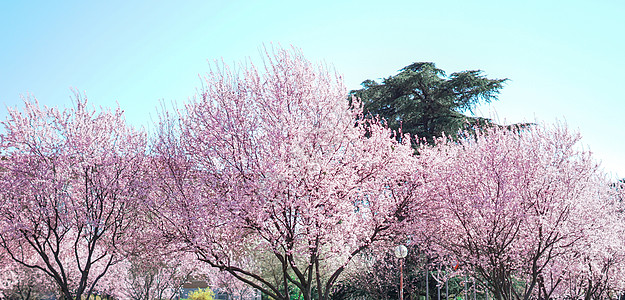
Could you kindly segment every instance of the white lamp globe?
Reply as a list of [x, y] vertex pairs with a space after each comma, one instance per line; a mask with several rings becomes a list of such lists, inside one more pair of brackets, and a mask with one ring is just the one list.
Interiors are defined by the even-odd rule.
[[407, 251], [408, 253], [407, 247], [403, 245], [399, 245], [394, 249], [394, 253], [396, 257], [402, 259], [400, 258], [405, 258], [407, 255]]

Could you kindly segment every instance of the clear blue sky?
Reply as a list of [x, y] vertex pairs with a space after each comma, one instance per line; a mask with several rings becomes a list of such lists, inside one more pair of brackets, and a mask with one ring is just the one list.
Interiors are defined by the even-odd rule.
[[[71, 1], [3, 1], [0, 7], [0, 101], [7, 106], [20, 105], [20, 95], [31, 93], [45, 105], [70, 106], [71, 87], [84, 91], [94, 105], [114, 106], [117, 101], [126, 112], [128, 120], [135, 125], [149, 127], [160, 100], [182, 102], [192, 95], [201, 82], [197, 76], [209, 70], [207, 61], [222, 58], [228, 63], [239, 62], [248, 57], [258, 58], [263, 42], [298, 46], [310, 60], [324, 60], [343, 74], [348, 88], [355, 89], [364, 79], [377, 79], [395, 74], [402, 67], [416, 61], [432, 61], [449, 73], [471, 69], [482, 69], [490, 78], [511, 78], [496, 104], [480, 107], [481, 115], [491, 116], [495, 113], [500, 122], [536, 121], [550, 123], [560, 120], [582, 133], [584, 143], [602, 163], [606, 171], [625, 178], [624, 136], [625, 120], [624, 78], [625, 62], [625, 1], [604, 1], [311, 1]], [[4, 119], [6, 114], [2, 107], [0, 117]]]

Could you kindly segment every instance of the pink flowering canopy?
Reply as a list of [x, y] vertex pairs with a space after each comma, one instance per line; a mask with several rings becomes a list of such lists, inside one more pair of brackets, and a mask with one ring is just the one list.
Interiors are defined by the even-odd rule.
[[132, 232], [138, 225], [135, 221], [141, 199], [145, 198], [143, 167], [146, 145], [146, 137], [144, 133], [136, 131], [124, 124], [123, 113], [120, 109], [96, 111], [87, 107], [87, 99], [83, 100], [76, 94], [75, 107], [63, 110], [41, 107], [35, 99], [25, 99], [23, 110], [11, 109], [7, 120], [3, 122], [5, 133], [1, 135], [0, 184], [0, 248], [15, 262], [46, 274], [53, 280], [67, 299], [91, 293], [110, 266], [122, 258], [123, 252], [132, 245]]
[[[323, 67], [310, 63], [297, 51], [274, 50], [266, 55], [262, 73], [251, 63], [235, 72], [227, 66], [218, 66], [207, 75], [201, 93], [189, 102], [174, 121], [164, 119], [157, 150], [160, 155], [161, 185], [155, 201], [155, 211], [170, 222], [164, 230], [166, 237], [185, 241], [202, 260], [225, 271], [276, 299], [289, 299], [287, 287], [291, 286], [306, 299], [312, 299], [313, 287], [318, 299], [328, 299], [331, 288], [353, 257], [361, 251], [378, 243], [392, 239], [399, 223], [406, 221], [415, 205], [408, 181], [415, 169], [413, 151], [407, 142], [399, 143], [394, 138], [394, 133], [376, 121], [362, 119], [359, 100], [353, 99], [351, 109], [341, 79]], [[267, 276], [270, 270], [277, 270], [279, 275]]]
[[[436, 249], [443, 264], [459, 264], [462, 271], [480, 279], [498, 299], [547, 298], [563, 296], [584, 297], [578, 293], [571, 295], [569, 279], [578, 278], [590, 279], [593, 275], [589, 267], [597, 268], [606, 267], [605, 272], [616, 276], [620, 267], [615, 265], [616, 249], [622, 249], [614, 241], [622, 241], [622, 222], [615, 215], [619, 208], [607, 180], [588, 152], [583, 150], [579, 144], [580, 135], [571, 133], [562, 124], [550, 127], [536, 125], [530, 128], [512, 130], [495, 128], [480, 131], [457, 142], [443, 140], [434, 147], [425, 147], [420, 150], [422, 158], [433, 162], [427, 173], [431, 196], [441, 203], [437, 228], [439, 237]], [[604, 292], [618, 288], [613, 281], [600, 280], [578, 286], [602, 284], [603, 291], [594, 291], [593, 297], [599, 297]], [[514, 282], [525, 282], [521, 286]]]

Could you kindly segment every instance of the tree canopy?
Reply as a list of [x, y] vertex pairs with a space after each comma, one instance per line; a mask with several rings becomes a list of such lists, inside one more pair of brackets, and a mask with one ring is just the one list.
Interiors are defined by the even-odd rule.
[[81, 299], [82, 295], [91, 296], [106, 272], [128, 253], [134, 251], [134, 232], [142, 227], [138, 220], [146, 189], [144, 167], [147, 135], [125, 124], [122, 109], [97, 111], [88, 107], [87, 102], [77, 92], [75, 108], [62, 110], [40, 106], [36, 99], [24, 99], [24, 110], [10, 109], [8, 119], [1, 123], [6, 131], [0, 135], [0, 151], [3, 155], [0, 166], [0, 249], [17, 265], [45, 274], [54, 281], [65, 299]]
[[491, 124], [490, 119], [468, 116], [463, 113], [473, 111], [476, 105], [483, 101], [487, 103], [497, 98], [499, 91], [508, 79], [490, 79], [484, 76], [481, 70], [472, 70], [453, 73], [448, 76], [432, 62], [417, 62], [405, 67], [397, 74], [384, 79], [381, 83], [371, 80], [365, 80], [362, 84], [363, 88], [359, 90], [351, 90], [350, 95], [360, 99], [363, 104], [365, 113], [372, 117], [378, 117], [386, 121], [389, 127], [417, 137], [431, 143], [435, 137], [445, 134], [455, 135], [457, 131], [469, 125], [484, 124]]
[[[350, 262], [363, 250], [384, 244], [393, 238], [423, 198], [412, 197], [419, 189], [410, 185], [412, 174], [419, 174], [409, 143], [396, 141], [392, 132], [376, 120], [361, 120], [354, 124], [361, 111], [350, 108], [344, 98], [347, 93], [339, 78], [333, 77], [330, 72], [307, 61], [299, 53], [280, 50], [267, 55], [264, 71], [249, 67], [239, 76], [222, 67], [208, 75], [202, 93], [186, 106], [184, 113], [176, 119], [179, 127], [164, 127], [155, 148], [163, 169], [154, 201], [160, 204], [153, 211], [170, 222], [165, 229], [195, 252], [200, 260], [224, 271], [275, 299], [290, 300], [290, 286], [294, 285], [304, 300], [327, 300], [331, 295], [332, 288]], [[266, 276], [250, 262], [263, 255], [273, 257], [280, 280]], [[198, 214], [203, 221], [196, 222]]]

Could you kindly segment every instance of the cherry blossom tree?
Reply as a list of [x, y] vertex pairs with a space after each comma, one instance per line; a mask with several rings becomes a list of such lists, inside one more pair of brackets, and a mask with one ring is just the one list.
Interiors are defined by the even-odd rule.
[[[563, 276], [562, 283], [558, 288], [558, 294], [580, 299], [613, 299], [621, 291], [625, 290], [625, 219], [622, 214], [623, 204], [619, 198], [620, 189], [609, 189], [608, 198], [603, 201], [587, 202], [583, 204], [591, 215], [582, 216], [586, 226], [586, 236], [576, 245], [575, 250], [555, 260], [553, 264], [558, 271], [552, 272]], [[556, 277], [550, 273], [549, 277]]]
[[125, 125], [122, 110], [111, 111], [103, 109], [99, 112], [87, 107], [87, 100], [77, 93], [74, 108], [61, 110], [40, 106], [35, 98], [25, 99], [23, 110], [10, 109], [7, 120], [2, 122], [6, 131], [1, 135], [0, 150], [2, 157], [0, 162], [0, 247], [14, 262], [47, 275], [58, 287], [65, 299], [80, 299], [82, 295], [90, 295], [111, 266], [122, 259], [125, 251], [130, 251], [133, 244], [132, 232], [139, 226], [138, 220], [139, 208], [146, 194], [143, 170], [146, 142], [146, 135]]
[[607, 245], [593, 235], [609, 229], [613, 225], [602, 218], [616, 211], [607, 180], [587, 151], [583, 151], [579, 143], [580, 136], [569, 132], [565, 126], [558, 125], [552, 127], [538, 126], [517, 131], [495, 128], [481, 131], [458, 142], [441, 141], [436, 147], [425, 147], [420, 150], [421, 155], [435, 158], [439, 163], [433, 164], [428, 174], [433, 196], [443, 204], [440, 214], [438, 250], [441, 258], [458, 261], [463, 272], [471, 274], [487, 284], [497, 299], [520, 298], [524, 299], [539, 298], [546, 299], [565, 294], [562, 288], [573, 269], [567, 263], [571, 257], [590, 257], [593, 252], [583, 248], [593, 243], [599, 247]]
[[[276, 299], [289, 299], [289, 293], [299, 294], [303, 299], [328, 299], [331, 289], [353, 258], [365, 249], [393, 238], [399, 224], [407, 222], [420, 205], [409, 179], [416, 170], [409, 142], [398, 143], [394, 138], [394, 133], [376, 121], [359, 119], [362, 112], [356, 98], [354, 110], [349, 108], [345, 96], [347, 92], [340, 79], [325, 68], [308, 62], [298, 51], [275, 50], [266, 55], [264, 73], [251, 63], [235, 72], [226, 66], [218, 66], [207, 75], [201, 93], [191, 100], [173, 121], [163, 118], [160, 139], [154, 147], [159, 154], [160, 191], [154, 198], [154, 211], [170, 224], [163, 226], [164, 237], [185, 242], [204, 262], [223, 271]], [[281, 278], [277, 283], [265, 275], [254, 259], [264, 256], [273, 258]]]

